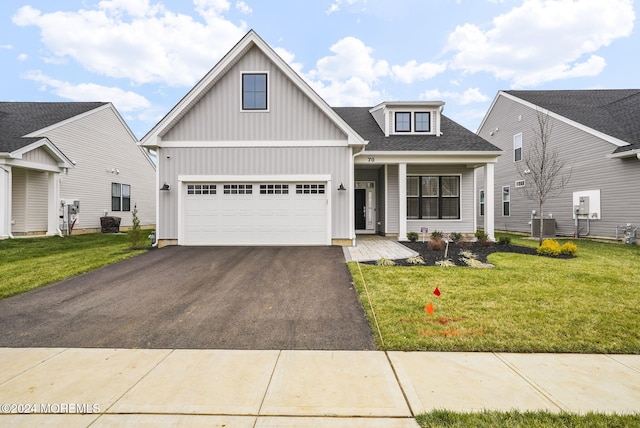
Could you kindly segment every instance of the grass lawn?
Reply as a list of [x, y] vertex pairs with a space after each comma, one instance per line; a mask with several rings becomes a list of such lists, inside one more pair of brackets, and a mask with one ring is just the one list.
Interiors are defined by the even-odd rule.
[[[348, 263], [352, 276], [375, 335], [380, 350], [398, 350], [518, 352], [624, 353], [640, 354], [640, 246], [582, 240], [573, 241], [578, 245], [577, 258], [561, 259], [506, 253], [491, 254], [488, 261], [496, 266], [490, 269], [476, 269], [465, 267], [388, 267]], [[364, 277], [381, 332], [380, 339], [361, 277]], [[537, 242], [512, 236], [512, 244], [537, 246]], [[431, 302], [435, 311], [429, 315], [424, 309]], [[432, 293], [437, 286], [441, 293], [439, 297]]]
[[498, 427], [509, 427], [513, 428], [520, 427], [563, 427], [586, 428], [604, 428], [640, 426], [640, 415], [609, 415], [590, 413], [582, 415], [563, 413], [558, 414], [546, 412], [520, 412], [516, 411], [506, 412], [487, 411], [476, 413], [457, 413], [444, 410], [416, 416], [419, 425], [424, 428], [435, 428]]
[[0, 299], [31, 290], [44, 285], [77, 275], [142, 253], [146, 250], [130, 250], [126, 235], [92, 234], [56, 237], [0, 240]]

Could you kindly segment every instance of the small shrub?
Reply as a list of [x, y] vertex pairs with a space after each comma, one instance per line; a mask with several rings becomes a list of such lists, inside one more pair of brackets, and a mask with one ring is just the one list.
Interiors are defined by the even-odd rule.
[[489, 237], [488, 236], [483, 230], [477, 230], [474, 235], [477, 240], [479, 241], [484, 240], [488, 240]]
[[442, 250], [445, 247], [446, 243], [441, 239], [436, 239], [432, 238], [429, 242], [429, 247], [431, 250], [438, 251]]
[[498, 243], [500, 245], [510, 245], [511, 243], [511, 237], [505, 236], [501, 236], [500, 238], [499, 236]]
[[417, 232], [408, 232], [406, 235], [410, 242], [416, 242], [419, 236]]
[[557, 257], [560, 253], [560, 245], [557, 240], [549, 239], [545, 239], [542, 243], [537, 249], [537, 254], [550, 257]]
[[449, 236], [449, 238], [452, 242], [457, 243], [462, 240], [462, 233], [456, 232], [452, 232]]
[[471, 251], [465, 250], [461, 250], [459, 254], [461, 257], [466, 258], [477, 258], [477, 256], [473, 253]]
[[560, 254], [562, 255], [575, 256], [575, 255], [577, 251], [577, 245], [572, 242], [565, 242], [560, 248]]
[[452, 260], [448, 259], [444, 260], [436, 261], [435, 263], [436, 265], [442, 267], [452, 267], [456, 266], [454, 262]]
[[148, 242], [143, 235], [139, 220], [138, 215], [137, 205], [134, 205], [134, 208], [132, 212], [132, 225], [127, 234], [127, 238], [129, 242], [129, 247], [133, 250], [145, 248], [147, 246]]
[[382, 266], [394, 266], [396, 263], [392, 260], [382, 257], [376, 263], [377, 265]]
[[423, 257], [419, 256], [416, 256], [406, 259], [407, 263], [414, 265], [424, 265], [425, 263]]
[[444, 235], [442, 231], [440, 231], [434, 230], [431, 234], [431, 239], [440, 240], [444, 237]]

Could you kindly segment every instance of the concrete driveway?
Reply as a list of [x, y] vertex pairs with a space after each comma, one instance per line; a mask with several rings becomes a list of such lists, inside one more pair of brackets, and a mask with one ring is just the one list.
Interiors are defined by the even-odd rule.
[[0, 347], [69, 347], [203, 349], [265, 349], [370, 350], [375, 348], [371, 331], [360, 306], [340, 247], [168, 247], [154, 250], [134, 258], [17, 296], [0, 300]]

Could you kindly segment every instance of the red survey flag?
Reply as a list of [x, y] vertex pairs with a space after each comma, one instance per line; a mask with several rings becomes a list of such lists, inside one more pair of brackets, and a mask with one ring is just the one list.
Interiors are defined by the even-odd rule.
[[430, 315], [434, 313], [434, 307], [432, 303], [430, 301], [425, 307], [425, 311]]
[[435, 296], [440, 296], [441, 294], [441, 293], [438, 287], [437, 286], [433, 292], [433, 294], [437, 295]]

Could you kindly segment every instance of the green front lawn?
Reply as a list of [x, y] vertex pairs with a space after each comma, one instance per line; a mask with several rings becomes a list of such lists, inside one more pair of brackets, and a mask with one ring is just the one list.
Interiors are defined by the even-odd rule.
[[416, 420], [422, 428], [455, 428], [478, 427], [508, 427], [512, 428], [525, 427], [531, 428], [556, 427], [591, 428], [635, 427], [640, 426], [640, 415], [610, 415], [591, 413], [583, 415], [564, 413], [559, 414], [541, 411], [535, 412], [525, 412], [513, 411], [507, 412], [489, 411], [473, 413], [458, 413], [445, 410], [440, 410], [421, 415], [417, 415]]
[[[351, 273], [380, 349], [397, 350], [520, 352], [627, 353], [640, 354], [640, 246], [577, 240], [578, 252], [575, 259], [561, 259], [505, 253], [492, 254], [488, 261], [496, 266], [490, 269], [476, 269], [464, 267], [387, 267], [349, 263]], [[380, 337], [359, 269], [365, 280], [381, 333]], [[536, 246], [537, 242], [512, 236], [514, 244]], [[431, 302], [435, 311], [430, 315], [424, 309]], [[432, 293], [437, 286], [441, 293], [439, 297]]]
[[77, 275], [142, 253], [146, 250], [130, 250], [126, 235], [92, 234], [63, 237], [55, 237], [0, 240], [0, 299], [28, 291], [50, 283]]

